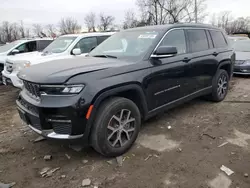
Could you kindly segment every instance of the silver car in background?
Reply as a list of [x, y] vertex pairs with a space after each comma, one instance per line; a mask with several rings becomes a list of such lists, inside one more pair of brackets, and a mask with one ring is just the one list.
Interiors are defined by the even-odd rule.
[[236, 55], [236, 59], [234, 69], [234, 74], [245, 75], [250, 75], [250, 40], [237, 40], [232, 42], [232, 45], [235, 51]]

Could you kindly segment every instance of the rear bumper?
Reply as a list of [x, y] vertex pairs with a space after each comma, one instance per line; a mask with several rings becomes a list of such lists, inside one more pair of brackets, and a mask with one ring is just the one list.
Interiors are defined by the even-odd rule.
[[[85, 117], [88, 107], [79, 109], [82, 113], [78, 113], [78, 110], [71, 106], [68, 107], [58, 106], [54, 108], [39, 107], [32, 104], [28, 102], [20, 95], [16, 101], [18, 111], [21, 119], [35, 132], [49, 139], [76, 141], [81, 141], [82, 144], [88, 144], [88, 134], [85, 132], [86, 128], [87, 121]], [[56, 102], [55, 102], [55, 104], [61, 104]]]

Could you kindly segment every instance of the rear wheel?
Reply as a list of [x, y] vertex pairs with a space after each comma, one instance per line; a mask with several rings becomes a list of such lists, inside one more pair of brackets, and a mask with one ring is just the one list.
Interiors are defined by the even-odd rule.
[[103, 155], [108, 156], [118, 156], [124, 153], [132, 146], [136, 139], [140, 130], [141, 118], [140, 112], [137, 106], [131, 100], [124, 98], [117, 97], [106, 100], [100, 107], [96, 116], [91, 134], [91, 144], [95, 150]]
[[223, 101], [226, 96], [228, 92], [229, 86], [229, 76], [226, 70], [220, 69], [216, 74], [213, 80], [212, 90], [212, 94], [209, 97], [209, 99], [213, 101], [218, 102]]

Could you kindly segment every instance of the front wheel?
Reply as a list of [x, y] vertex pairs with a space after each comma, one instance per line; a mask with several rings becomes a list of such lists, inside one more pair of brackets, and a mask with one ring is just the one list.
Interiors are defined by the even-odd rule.
[[226, 96], [228, 92], [229, 86], [229, 76], [226, 70], [220, 69], [216, 74], [213, 80], [212, 90], [212, 94], [208, 97], [213, 101], [218, 102], [223, 101]]
[[91, 133], [91, 143], [94, 149], [98, 152], [105, 156], [112, 157], [121, 155], [125, 153], [132, 146], [136, 139], [138, 135], [140, 129], [141, 121], [141, 117], [140, 112], [138, 108], [135, 103], [128, 99], [119, 97], [115, 97], [103, 102], [99, 109], [95, 119]]

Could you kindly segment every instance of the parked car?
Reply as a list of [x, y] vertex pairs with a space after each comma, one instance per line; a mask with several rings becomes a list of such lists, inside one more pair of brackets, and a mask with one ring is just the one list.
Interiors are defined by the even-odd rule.
[[52, 139], [65, 139], [79, 141], [84, 144], [89, 144], [97, 151], [106, 156], [118, 156], [126, 152], [136, 140], [141, 126], [141, 122], [163, 111], [200, 96], [206, 96], [216, 102], [222, 101], [227, 94], [229, 82], [233, 72], [233, 66], [235, 59], [235, 55], [232, 49], [228, 44], [227, 38], [220, 29], [210, 26], [198, 24], [176, 24], [172, 25], [152, 26], [129, 29], [115, 34], [94, 49], [86, 58], [78, 57], [70, 59], [57, 60], [33, 66], [20, 72], [18, 76], [25, 84], [16, 102], [20, 116], [27, 125], [33, 130], [39, 134]]
[[250, 75], [250, 40], [237, 40], [239, 41], [234, 41], [232, 44], [236, 54], [236, 59], [234, 67], [234, 74], [243, 75]]
[[250, 38], [248, 37], [240, 36], [236, 36], [232, 35], [234, 36], [229, 36], [228, 39], [232, 42], [242, 40], [250, 40]]
[[65, 35], [60, 37], [55, 40], [41, 52], [36, 52], [23, 55], [18, 55], [14, 57], [7, 59], [5, 65], [4, 71], [2, 73], [3, 77], [3, 81], [5, 84], [12, 85], [20, 89], [23, 85], [22, 81], [17, 77], [17, 73], [24, 68], [26, 68], [36, 64], [42, 63], [53, 60], [60, 59], [66, 59], [75, 58], [76, 55], [86, 56], [90, 51], [109, 37], [115, 33], [111, 32], [102, 32], [100, 33], [95, 33], [75, 34]]
[[4, 64], [7, 58], [8, 57], [13, 56], [18, 54], [22, 54], [35, 51], [40, 51], [42, 50], [50, 44], [53, 40], [54, 39], [48, 38], [35, 38], [31, 39], [25, 39], [17, 40], [13, 42], [0, 46], [0, 84], [2, 84], [2, 79], [1, 72], [2, 72], [4, 68]]

